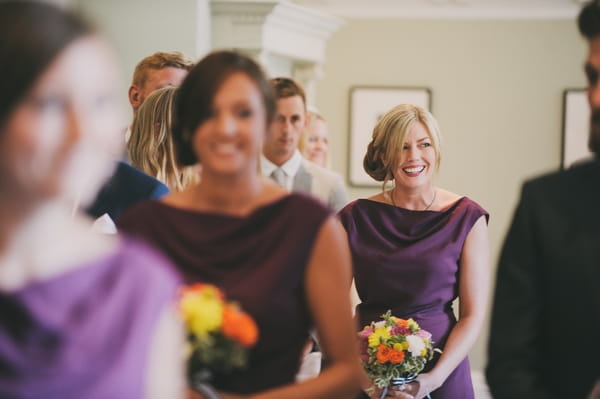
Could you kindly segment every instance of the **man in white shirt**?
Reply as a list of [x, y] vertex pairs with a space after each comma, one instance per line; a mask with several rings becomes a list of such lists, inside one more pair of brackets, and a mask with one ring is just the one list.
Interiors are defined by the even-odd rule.
[[297, 191], [311, 194], [336, 211], [340, 210], [347, 202], [347, 196], [342, 177], [338, 174], [309, 161], [302, 157], [297, 147], [302, 131], [306, 128], [307, 121], [306, 96], [301, 86], [289, 78], [276, 78], [271, 80], [277, 100], [277, 110], [275, 119], [270, 128], [263, 146], [263, 155], [261, 159], [261, 168], [263, 175], [272, 178], [283, 187], [291, 191]]

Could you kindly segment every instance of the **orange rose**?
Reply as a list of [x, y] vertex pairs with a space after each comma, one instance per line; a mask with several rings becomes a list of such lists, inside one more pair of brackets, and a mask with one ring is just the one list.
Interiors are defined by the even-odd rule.
[[393, 317], [393, 321], [397, 324], [396, 325], [406, 328], [409, 328], [409, 324], [407, 320], [395, 317]]
[[391, 349], [393, 350], [390, 350], [389, 359], [391, 362], [392, 363], [400, 363], [404, 360], [405, 356], [404, 352], [395, 350]]
[[239, 342], [243, 347], [250, 347], [254, 345], [258, 338], [258, 329], [253, 319], [247, 314], [234, 305], [226, 305], [223, 314], [223, 325], [222, 327], [224, 335]]
[[385, 363], [389, 361], [390, 360], [389, 356], [392, 349], [382, 344], [381, 343], [378, 347], [376, 355], [378, 363]]

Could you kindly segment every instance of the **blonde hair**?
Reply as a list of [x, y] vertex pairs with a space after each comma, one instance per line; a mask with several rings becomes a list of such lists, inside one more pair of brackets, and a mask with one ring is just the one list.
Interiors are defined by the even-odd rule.
[[436, 171], [439, 167], [441, 159], [441, 135], [438, 124], [432, 114], [423, 108], [409, 104], [401, 104], [391, 109], [379, 119], [372, 132], [372, 139], [368, 146], [363, 162], [364, 171], [377, 181], [383, 181], [382, 190], [384, 190], [387, 183], [393, 179], [392, 171], [398, 163], [407, 134], [415, 123], [422, 123], [427, 130], [436, 156]]
[[[306, 148], [306, 143], [309, 137], [311, 129], [313, 128], [317, 120], [319, 120], [326, 124], [325, 118], [318, 113], [314, 111], [309, 111], [309, 116], [308, 123], [306, 127], [302, 132], [300, 138], [298, 142], [298, 148], [301, 154], [304, 156]], [[329, 146], [327, 152], [325, 156], [325, 167], [329, 167], [330, 162], [329, 161]]]
[[131, 129], [131, 136], [127, 144], [127, 148], [130, 156], [132, 165], [162, 182], [172, 191], [179, 191], [199, 181], [199, 173], [194, 166], [182, 167], [177, 160], [175, 147], [172, 134], [172, 124], [173, 106], [178, 88], [174, 87], [166, 87], [152, 92], [141, 105], [134, 119]]
[[189, 72], [192, 68], [194, 64], [191, 58], [189, 58], [179, 51], [174, 51], [172, 52], [157, 52], [141, 60], [136, 66], [133, 74], [132, 85], [143, 87], [147, 78], [149, 70], [160, 70], [169, 67], [171, 67], [185, 70]]

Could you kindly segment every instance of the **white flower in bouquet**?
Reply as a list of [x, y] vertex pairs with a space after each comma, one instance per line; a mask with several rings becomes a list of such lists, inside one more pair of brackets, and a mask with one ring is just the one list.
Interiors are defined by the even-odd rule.
[[406, 337], [406, 341], [407, 341], [409, 345], [408, 350], [411, 354], [411, 355], [415, 357], [422, 356], [424, 351], [426, 351], [426, 347], [425, 343], [422, 338], [415, 335], [410, 335]]

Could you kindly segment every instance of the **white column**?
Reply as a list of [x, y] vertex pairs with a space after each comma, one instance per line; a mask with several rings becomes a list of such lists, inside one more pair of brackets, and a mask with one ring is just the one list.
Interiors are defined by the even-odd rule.
[[283, 0], [210, 0], [212, 20], [211, 38], [213, 49], [235, 49], [251, 56], [261, 63], [270, 77], [285, 76], [295, 78], [304, 87], [307, 93], [309, 104], [313, 104], [316, 97], [316, 83], [321, 74], [321, 70], [326, 58], [326, 44], [331, 35], [343, 25], [344, 21], [340, 18], [311, 10]]

